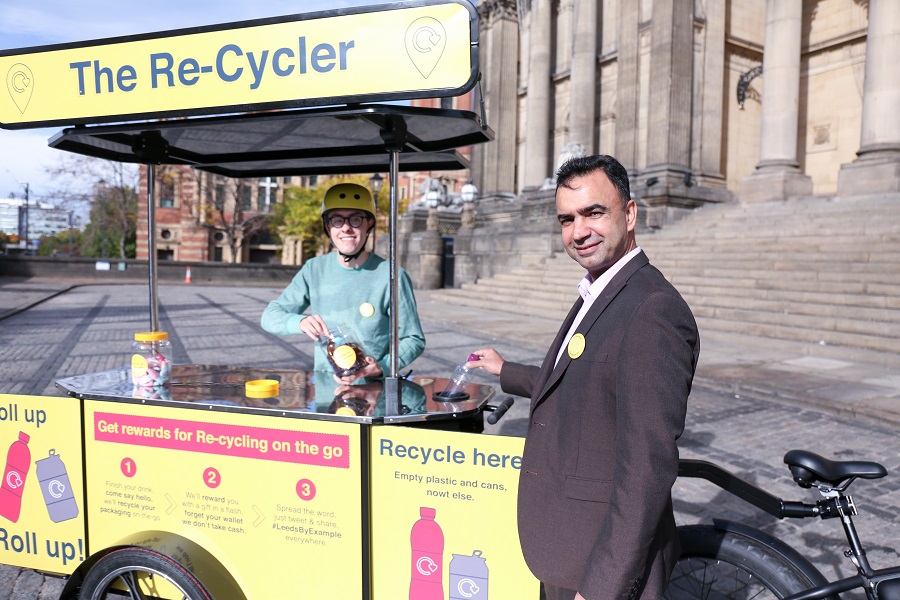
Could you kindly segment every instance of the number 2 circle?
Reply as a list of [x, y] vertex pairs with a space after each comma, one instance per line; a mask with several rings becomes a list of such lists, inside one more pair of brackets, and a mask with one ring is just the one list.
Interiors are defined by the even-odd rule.
[[221, 481], [221, 477], [219, 472], [215, 468], [209, 467], [204, 471], [203, 476], [204, 483], [210, 488], [216, 488], [220, 485]]

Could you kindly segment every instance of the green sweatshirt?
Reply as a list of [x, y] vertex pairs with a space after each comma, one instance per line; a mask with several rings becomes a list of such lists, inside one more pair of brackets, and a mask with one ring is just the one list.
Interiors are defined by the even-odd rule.
[[[314, 314], [320, 314], [329, 327], [345, 324], [352, 328], [366, 353], [378, 362], [385, 376], [390, 375], [390, 296], [389, 263], [373, 253], [362, 266], [349, 270], [340, 265], [336, 252], [308, 260], [282, 294], [268, 305], [261, 316], [261, 326], [270, 333], [285, 335], [302, 333], [299, 326], [307, 307]], [[416, 303], [410, 278], [403, 269], [398, 269], [398, 370], [404, 368], [424, 351], [425, 340], [418, 316]], [[314, 356], [316, 371], [332, 371], [322, 345], [317, 343]]]

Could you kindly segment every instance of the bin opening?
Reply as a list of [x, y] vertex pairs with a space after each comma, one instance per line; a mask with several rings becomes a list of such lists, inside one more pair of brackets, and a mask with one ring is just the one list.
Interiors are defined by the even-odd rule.
[[464, 392], [437, 392], [433, 394], [433, 399], [441, 401], [448, 401], [452, 402], [457, 401], [464, 401], [469, 399], [470, 395]]

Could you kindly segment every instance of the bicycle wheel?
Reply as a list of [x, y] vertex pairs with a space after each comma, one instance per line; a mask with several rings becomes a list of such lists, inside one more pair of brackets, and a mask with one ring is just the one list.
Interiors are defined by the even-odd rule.
[[730, 531], [722, 531], [711, 526], [696, 525], [679, 527], [678, 531], [682, 552], [673, 572], [669, 585], [663, 597], [668, 600], [702, 599], [707, 600], [756, 600], [779, 599], [813, 587], [812, 582], [789, 560], [756, 540]]
[[146, 548], [131, 547], [113, 551], [98, 560], [89, 571], [83, 582], [79, 595], [79, 600], [108, 600], [128, 598], [134, 600], [149, 598], [164, 598], [168, 600], [213, 600], [201, 583], [181, 565], [168, 557]]

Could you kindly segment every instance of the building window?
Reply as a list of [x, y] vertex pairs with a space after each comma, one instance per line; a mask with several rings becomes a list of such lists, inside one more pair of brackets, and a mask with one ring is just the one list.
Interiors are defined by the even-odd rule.
[[272, 208], [276, 201], [277, 197], [277, 193], [276, 191], [279, 186], [276, 179], [271, 177], [267, 177], [259, 180], [259, 212], [271, 212]]
[[215, 247], [214, 250], [214, 255], [213, 260], [216, 262], [222, 262], [223, 260], [223, 248], [221, 247]]
[[171, 239], [172, 235], [172, 234], [171, 230], [167, 229], [165, 229], [161, 231], [160, 236], [162, 239], [167, 240]]
[[175, 184], [172, 177], [162, 177], [157, 188], [158, 188], [159, 200], [158, 206], [162, 208], [173, 208], [175, 205]]
[[168, 261], [174, 261], [174, 251], [170, 249], [158, 249], [157, 252], [157, 260]]
[[216, 209], [220, 210], [224, 210], [225, 204], [225, 183], [218, 183], [215, 185], [214, 198], [214, 204]]
[[252, 190], [250, 186], [246, 185], [242, 185], [241, 190], [241, 207], [243, 211], [248, 211], [252, 210]]

